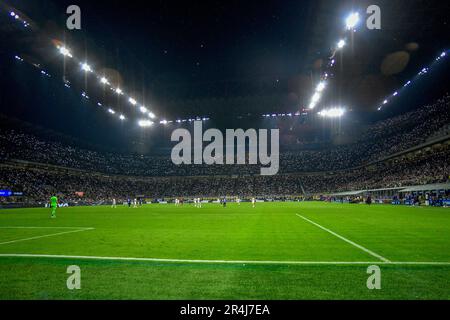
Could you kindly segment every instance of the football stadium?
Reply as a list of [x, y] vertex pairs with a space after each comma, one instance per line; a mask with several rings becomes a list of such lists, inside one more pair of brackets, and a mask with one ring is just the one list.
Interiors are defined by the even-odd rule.
[[167, 2], [109, 1], [10, 1], [0, 1], [0, 300], [446, 300], [450, 300], [450, 37], [449, 4], [443, 1], [252, 1]]

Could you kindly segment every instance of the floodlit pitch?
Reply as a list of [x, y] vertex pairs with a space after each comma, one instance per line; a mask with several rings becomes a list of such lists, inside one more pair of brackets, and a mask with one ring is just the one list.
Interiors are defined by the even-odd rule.
[[[59, 208], [57, 219], [49, 219], [49, 209], [28, 209], [6, 210], [0, 215], [0, 299], [450, 299], [450, 216], [447, 209], [418, 207], [349, 205], [307, 202], [290, 203], [258, 203], [255, 209], [250, 203], [230, 204], [225, 208], [216, 204], [208, 204], [199, 209], [187, 203], [183, 206], [167, 205], [148, 205], [138, 208], [83, 207]], [[80, 270], [80, 290], [69, 290], [66, 284], [68, 266], [78, 266]], [[380, 289], [368, 289], [368, 267], [378, 266], [381, 272]]]

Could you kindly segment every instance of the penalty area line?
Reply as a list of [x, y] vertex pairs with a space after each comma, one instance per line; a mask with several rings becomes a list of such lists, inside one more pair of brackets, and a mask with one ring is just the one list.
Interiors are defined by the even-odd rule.
[[0, 226], [0, 229], [70, 229], [87, 230], [91, 230], [95, 228], [85, 227], [58, 227], [54, 226], [48, 227], [44, 227], [26, 226]]
[[391, 261], [384, 257], [360, 245], [336, 233], [305, 217], [301, 215], [297, 214], [296, 214], [298, 217], [306, 221], [327, 232], [344, 241], [365, 252], [379, 259], [384, 262], [388, 263], [392, 262]]
[[255, 265], [396, 265], [439, 266], [450, 266], [450, 262], [396, 262], [388, 261], [390, 262], [370, 261], [347, 261], [349, 262], [341, 261], [257, 261], [235, 260], [203, 260], [181, 259], [169, 259], [147, 258], [123, 257], [91, 256], [67, 255], [34, 254], [0, 254], [0, 258], [39, 258], [62, 259], [91, 260], [120, 261], [153, 262], [176, 263], [208, 264], [231, 264], [238, 265], [242, 264]]
[[94, 228], [82, 228], [84, 229], [80, 229], [74, 230], [61, 232], [49, 234], [38, 236], [20, 239], [3, 242], [0, 243], [0, 245], [4, 245], [9, 244], [26, 241], [29, 241], [44, 238], [48, 237], [52, 237], [67, 234], [81, 232], [92, 230], [94, 230]]

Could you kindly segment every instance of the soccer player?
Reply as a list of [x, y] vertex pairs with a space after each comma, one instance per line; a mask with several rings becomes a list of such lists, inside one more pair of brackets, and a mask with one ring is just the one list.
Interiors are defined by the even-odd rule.
[[51, 212], [51, 218], [56, 218], [56, 212], [58, 204], [58, 198], [56, 196], [52, 196], [50, 200]]
[[116, 203], [116, 199], [114, 199], [116, 198], [112, 199], [112, 208], [116, 208], [117, 207]]
[[241, 199], [238, 197], [236, 197], [236, 201], [238, 205], [240, 205]]
[[256, 203], [256, 199], [253, 197], [251, 201], [252, 201], [252, 207], [255, 208]]

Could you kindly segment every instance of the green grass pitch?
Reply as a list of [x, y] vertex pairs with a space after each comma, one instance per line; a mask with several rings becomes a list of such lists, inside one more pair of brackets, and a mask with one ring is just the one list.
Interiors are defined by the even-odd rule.
[[[26, 209], [6, 210], [0, 211], [0, 299], [293, 299], [450, 299], [450, 213], [449, 209], [372, 205], [352, 205], [311, 202], [293, 203], [259, 203], [255, 209], [249, 203], [229, 204], [226, 209], [216, 204], [208, 204], [199, 209], [187, 204], [179, 208], [172, 205], [147, 205], [140, 208], [78, 207], [58, 209], [57, 219], [50, 219], [50, 209]], [[70, 264], [81, 267], [81, 290], [67, 290], [67, 268]], [[366, 283], [369, 276], [367, 269], [371, 264], [381, 267], [381, 290], [369, 290]]]

